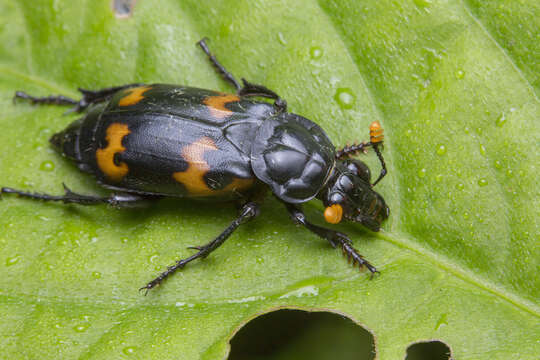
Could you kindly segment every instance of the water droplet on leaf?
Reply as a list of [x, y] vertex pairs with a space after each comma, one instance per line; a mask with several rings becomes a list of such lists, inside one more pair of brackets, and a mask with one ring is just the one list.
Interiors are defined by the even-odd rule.
[[353, 106], [355, 101], [355, 97], [351, 89], [347, 88], [338, 88], [334, 97], [337, 102], [340, 106], [341, 108], [346, 109], [351, 109]]
[[45, 171], [49, 172], [54, 170], [55, 166], [53, 162], [51, 161], [45, 161], [41, 163], [39, 168], [41, 171]]
[[310, 57], [315, 60], [321, 58], [323, 54], [323, 52], [321, 48], [317, 46], [315, 46], [310, 48]]
[[445, 145], [442, 144], [438, 146], [436, 152], [439, 155], [444, 155], [446, 153], [446, 149]]

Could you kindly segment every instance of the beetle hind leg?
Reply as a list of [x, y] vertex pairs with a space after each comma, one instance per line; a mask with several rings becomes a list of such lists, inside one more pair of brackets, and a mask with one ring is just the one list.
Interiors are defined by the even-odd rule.
[[213, 251], [223, 244], [232, 233], [242, 224], [252, 219], [258, 215], [259, 211], [259, 205], [253, 202], [249, 202], [243, 206], [238, 217], [219, 235], [212, 241], [204, 245], [189, 247], [192, 249], [198, 250], [198, 252], [187, 258], [178, 260], [174, 265], [168, 267], [167, 270], [162, 273], [144, 286], [139, 289], [140, 292], [144, 290], [146, 295], [149, 290], [161, 284], [166, 278], [192, 261], [199, 258], [205, 258]]
[[42, 201], [53, 201], [62, 202], [66, 204], [92, 205], [107, 204], [120, 207], [136, 205], [153, 198], [153, 197], [127, 193], [114, 193], [105, 197], [79, 194], [72, 191], [63, 183], [65, 194], [60, 196], [40, 193], [36, 193], [28, 192], [7, 187], [0, 188], [0, 194], [14, 194], [20, 197]]
[[74, 99], [61, 95], [54, 95], [43, 97], [36, 97], [28, 94], [22, 91], [16, 91], [13, 98], [14, 102], [18, 99], [28, 100], [32, 104], [57, 105], [76, 105], [80, 102]]
[[138, 83], [100, 89], [98, 90], [78, 89], [82, 96], [80, 100], [76, 100], [62, 95], [54, 95], [43, 97], [38, 97], [30, 95], [22, 91], [17, 91], [13, 98], [14, 102], [18, 99], [29, 101], [31, 104], [46, 105], [73, 106], [73, 108], [67, 112], [80, 112], [87, 108], [90, 105], [95, 104], [109, 100], [115, 93], [121, 90], [142, 85]]

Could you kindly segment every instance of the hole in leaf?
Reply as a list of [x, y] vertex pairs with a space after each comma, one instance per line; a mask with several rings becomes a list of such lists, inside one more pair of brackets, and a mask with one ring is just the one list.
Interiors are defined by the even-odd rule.
[[405, 360], [452, 360], [450, 348], [444, 343], [440, 341], [429, 341], [425, 342], [421, 342], [413, 344], [407, 348], [407, 355]]
[[228, 360], [287, 359], [333, 360], [364, 359], [375, 359], [375, 348], [374, 339], [371, 333], [351, 320], [339, 314], [328, 312], [313, 312], [291, 309], [281, 309], [279, 310], [264, 314], [250, 321], [241, 328], [230, 341], [231, 351]]
[[133, 10], [136, 0], [113, 0], [112, 3], [112, 7], [116, 17], [121, 18], [131, 17]]

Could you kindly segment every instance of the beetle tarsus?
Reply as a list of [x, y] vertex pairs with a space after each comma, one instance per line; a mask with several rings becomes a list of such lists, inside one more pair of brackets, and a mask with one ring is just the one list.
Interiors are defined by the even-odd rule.
[[28, 100], [31, 104], [57, 105], [77, 105], [78, 101], [68, 97], [61, 95], [54, 95], [43, 97], [36, 97], [28, 94], [22, 91], [16, 91], [12, 101], [14, 102], [18, 99]]
[[223, 78], [234, 86], [237, 91], [241, 91], [242, 86], [240, 84], [235, 78], [217, 59], [211, 52], [208, 47], [206, 42], [209, 38], [205, 37], [196, 43], [205, 53], [214, 67]]
[[13, 99], [14, 103], [18, 99], [28, 100], [31, 104], [46, 105], [73, 106], [65, 114], [73, 112], [81, 112], [86, 109], [90, 105], [95, 104], [109, 100], [116, 92], [128, 88], [143, 85], [138, 83], [134, 83], [126, 85], [104, 88], [96, 91], [79, 88], [79, 92], [83, 95], [79, 101], [63, 95], [54, 95], [43, 97], [36, 97], [28, 94], [22, 91], [16, 91]]
[[9, 194], [14, 194], [20, 197], [43, 201], [58, 201], [67, 204], [92, 205], [102, 204], [104, 203], [113, 206], [126, 206], [153, 199], [157, 199], [160, 198], [148, 195], [146, 196], [128, 193], [113, 193], [108, 196], [104, 197], [89, 195], [85, 195], [74, 192], [63, 183], [64, 191], [64, 195], [59, 196], [41, 193], [36, 193], [28, 192], [7, 187], [2, 187], [0, 190], [0, 194], [4, 193]]
[[340, 235], [338, 237], [343, 253], [347, 258], [349, 262], [352, 262], [353, 266], [358, 264], [359, 268], [365, 267], [370, 271], [372, 276], [376, 272], [378, 273], [377, 269], [366, 260], [364, 258], [353, 246], [349, 239], [341, 233], [337, 233]]

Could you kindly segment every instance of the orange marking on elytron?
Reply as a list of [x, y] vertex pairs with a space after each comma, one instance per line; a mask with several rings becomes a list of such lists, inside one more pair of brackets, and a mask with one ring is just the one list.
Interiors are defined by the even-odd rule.
[[144, 97], [143, 95], [144, 93], [152, 88], [151, 86], [140, 86], [142, 87], [138, 87], [127, 89], [125, 92], [125, 96], [120, 99], [118, 103], [119, 106], [129, 106], [134, 105], [141, 101]]
[[111, 180], [118, 183], [129, 171], [127, 164], [121, 161], [118, 165], [114, 162], [114, 157], [116, 153], [121, 153], [127, 149], [122, 144], [122, 139], [131, 132], [126, 124], [113, 123], [106, 129], [106, 139], [108, 143], [107, 147], [96, 150], [96, 155], [97, 165], [106, 176]]
[[371, 123], [370, 128], [370, 139], [371, 143], [378, 143], [383, 141], [384, 139], [384, 135], [383, 133], [384, 131], [378, 121], [375, 121]]
[[210, 112], [212, 116], [219, 118], [224, 118], [232, 114], [232, 111], [226, 108], [225, 105], [229, 103], [234, 102], [240, 101], [239, 96], [231, 94], [222, 94], [214, 96], [210, 96], [204, 99], [203, 103], [209, 107]]
[[204, 175], [210, 170], [210, 167], [203, 157], [205, 152], [218, 150], [213, 140], [208, 137], [203, 137], [192, 144], [185, 146], [182, 150], [182, 156], [188, 163], [188, 170], [181, 172], [176, 172], [172, 175], [175, 180], [185, 186], [191, 196], [213, 196], [248, 188], [253, 184], [254, 179], [247, 179], [233, 178], [232, 182], [222, 189], [216, 190], [209, 188], [204, 179]]

